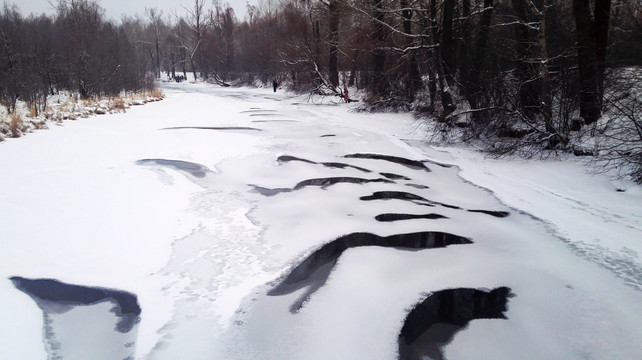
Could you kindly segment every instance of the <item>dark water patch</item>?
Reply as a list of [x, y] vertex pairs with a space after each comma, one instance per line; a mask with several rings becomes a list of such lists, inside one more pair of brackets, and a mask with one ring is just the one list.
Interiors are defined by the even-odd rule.
[[415, 194], [406, 192], [398, 191], [379, 191], [370, 195], [361, 197], [360, 200], [366, 201], [379, 200], [389, 200], [394, 199], [399, 200], [410, 201], [414, 203], [419, 205], [430, 206], [437, 206], [437, 205], [453, 209], [461, 209], [460, 207], [430, 200]]
[[471, 240], [460, 236], [441, 232], [419, 232], [415, 233], [401, 234], [384, 237], [369, 233], [354, 233], [342, 236], [322, 246], [290, 271], [289, 275], [271, 290], [267, 294], [273, 296], [285, 295], [307, 287], [306, 292], [290, 306], [290, 311], [295, 314], [302, 308], [311, 295], [325, 284], [335, 264], [344, 251], [350, 248], [370, 246], [390, 247], [405, 250], [440, 248], [456, 244], [473, 244]]
[[336, 162], [322, 162], [321, 164], [327, 167], [332, 168], [338, 168], [342, 169], [349, 168], [355, 169], [365, 173], [370, 173], [371, 171], [367, 169], [360, 167], [348, 164]]
[[298, 161], [313, 164], [318, 164], [317, 162], [306, 159], [288, 155], [282, 155], [277, 158], [277, 162], [281, 163], [285, 163], [293, 161]]
[[186, 126], [182, 127], [173, 127], [163, 128], [159, 130], [180, 130], [185, 129], [208, 130], [218, 130], [222, 131], [229, 130], [254, 131], [262, 131], [262, 129], [250, 127], [227, 126], [223, 127], [212, 127], [192, 126]]
[[189, 174], [198, 178], [202, 178], [205, 177], [207, 172], [211, 172], [208, 168], [200, 164], [180, 160], [158, 159], [144, 159], [136, 161], [136, 165], [141, 165], [154, 164], [158, 165], [165, 166], [189, 173]]
[[287, 123], [296, 123], [300, 122], [296, 120], [284, 119], [271, 119], [269, 120], [253, 120], [250, 122], [257, 123], [272, 123], [276, 122]]
[[412, 187], [418, 189], [429, 189], [429, 187], [425, 185], [417, 184], [406, 184], [406, 186]]
[[399, 191], [378, 191], [370, 195], [361, 197], [360, 200], [364, 201], [381, 200], [391, 200], [393, 199], [398, 200], [411, 201], [416, 203], [420, 202], [421, 205], [434, 206], [437, 204], [436, 203], [418, 195], [412, 193]]
[[337, 135], [333, 134], [327, 134], [319, 136], [322, 138], [329, 137], [334, 137]]
[[261, 112], [259, 113], [253, 113], [249, 115], [250, 117], [267, 116], [267, 117], [274, 116], [281, 116], [275, 112]]
[[277, 162], [281, 163], [285, 163], [293, 161], [298, 161], [307, 163], [312, 164], [320, 164], [326, 167], [333, 168], [338, 168], [342, 169], [349, 168], [355, 169], [366, 173], [370, 173], [371, 171], [367, 169], [360, 167], [348, 164], [336, 162], [321, 162], [321, 163], [302, 158], [297, 157], [289, 155], [282, 155], [277, 158]]
[[456, 206], [443, 203], [436, 202], [436, 204], [440, 205], [447, 208], [460, 210], [463, 208]]
[[325, 189], [333, 185], [341, 183], [357, 184], [374, 183], [372, 182], [381, 183], [393, 183], [392, 181], [385, 179], [369, 179], [350, 177], [328, 177], [326, 178], [318, 178], [301, 181], [292, 188], [267, 188], [251, 184], [249, 186], [253, 187], [254, 190], [265, 196], [274, 196], [283, 193], [299, 190], [309, 186], [317, 186]]
[[346, 158], [370, 159], [387, 161], [399, 164], [416, 170], [420, 170], [431, 171], [423, 162], [395, 156], [378, 154], [366, 153], [356, 153], [343, 156]]
[[393, 183], [395, 182], [385, 179], [368, 179], [352, 177], [328, 177], [324, 178], [318, 178], [305, 180], [297, 184], [292, 190], [298, 190], [308, 186], [318, 186], [325, 189], [330, 186], [340, 183], [362, 184], [371, 183]]
[[249, 110], [242, 111], [239, 113], [249, 113], [266, 112], [276, 112], [276, 110], [272, 110], [257, 108], [252, 108]]
[[428, 159], [424, 159], [426, 160], [422, 160], [422, 162], [428, 162], [435, 165], [445, 168], [451, 168], [455, 166], [451, 164], [447, 164], [443, 163]]
[[376, 220], [382, 222], [389, 222], [405, 220], [420, 219], [447, 219], [448, 217], [438, 214], [434, 213], [426, 214], [408, 214], [388, 213], [380, 214], [375, 217]]
[[411, 179], [405, 176], [400, 175], [392, 173], [380, 173], [380, 175], [392, 180], [411, 180]]
[[469, 212], [478, 213], [482, 213], [493, 216], [499, 218], [504, 218], [508, 216], [509, 216], [510, 213], [505, 211], [500, 211], [482, 210], [468, 210]]
[[250, 184], [251, 187], [257, 192], [264, 196], [270, 197], [273, 196], [283, 193], [291, 192], [293, 190], [289, 188], [267, 188], [256, 185], [254, 185]]
[[141, 309], [138, 303], [136, 294], [120, 290], [69, 284], [53, 279], [29, 279], [15, 276], [10, 278], [16, 288], [30, 296], [44, 310], [50, 310], [43, 308], [49, 306], [42, 302], [43, 300], [66, 306], [91, 305], [105, 301], [112, 301], [117, 305], [114, 312], [121, 320], [117, 325], [117, 331], [124, 333], [129, 332], [140, 319]]
[[[508, 299], [513, 296], [509, 287], [499, 287], [491, 291], [466, 288], [451, 289], [434, 292], [413, 308], [407, 316], [398, 338], [400, 360], [419, 360], [427, 358], [444, 360], [442, 348], [451, 342], [456, 333], [466, 327], [470, 321], [477, 319], [507, 319], [505, 315], [507, 308]], [[475, 358], [474, 354], [470, 354], [470, 358]]]

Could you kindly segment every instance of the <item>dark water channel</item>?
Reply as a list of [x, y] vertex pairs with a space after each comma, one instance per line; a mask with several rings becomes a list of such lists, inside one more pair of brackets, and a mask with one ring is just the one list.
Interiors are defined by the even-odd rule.
[[133, 359], [135, 355], [135, 344], [137, 337], [137, 326], [140, 321], [141, 309], [135, 294], [121, 290], [70, 284], [53, 279], [29, 279], [17, 276], [10, 278], [16, 288], [28, 295], [43, 312], [43, 343], [49, 359], [64, 360], [90, 359], [94, 360], [105, 359]]
[[457, 244], [471, 244], [472, 240], [459, 236], [441, 232], [420, 232], [416, 233], [401, 234], [384, 237], [369, 233], [353, 233], [342, 236], [322, 246], [310, 255], [297, 266], [292, 269], [289, 274], [281, 282], [268, 292], [268, 295], [276, 296], [289, 294], [303, 288], [307, 288], [306, 293], [291, 305], [290, 311], [294, 313], [298, 312], [312, 295], [325, 284], [335, 264], [344, 251], [350, 248], [369, 246], [391, 247], [403, 250], [411, 250], [441, 248]]
[[[417, 304], [408, 315], [399, 335], [399, 360], [423, 360], [427, 358], [435, 360], [441, 360], [445, 359], [442, 348], [453, 340], [456, 333], [466, 328], [470, 321], [477, 319], [507, 319], [504, 314], [507, 310], [508, 299], [513, 296], [510, 289], [506, 287], [501, 287], [491, 290], [482, 290], [466, 288], [462, 288], [443, 290], [432, 293], [423, 301]], [[476, 355], [471, 353], [469, 358], [474, 359]]]

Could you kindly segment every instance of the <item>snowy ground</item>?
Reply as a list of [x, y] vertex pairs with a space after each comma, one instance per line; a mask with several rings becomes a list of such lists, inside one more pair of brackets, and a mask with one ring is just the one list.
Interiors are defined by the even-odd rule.
[[[425, 129], [408, 115], [354, 113], [344, 104], [331, 104], [264, 89], [234, 89], [182, 83], [165, 85], [166, 100], [130, 109], [127, 113], [88, 118], [0, 143], [0, 348], [1, 359], [47, 359], [43, 342], [43, 313], [28, 295], [16, 289], [8, 277], [53, 278], [72, 284], [119, 289], [137, 294], [142, 312], [135, 345], [126, 347], [138, 359], [396, 359], [399, 350], [398, 337], [411, 308], [440, 290], [511, 288], [503, 318], [476, 319], [444, 341], [422, 338], [439, 346], [432, 358], [467, 359], [642, 359], [642, 209], [642, 187], [588, 174], [579, 162], [489, 160], [470, 150], [425, 145]], [[103, 341], [114, 326], [104, 302], [93, 306], [52, 307], [44, 337], [55, 338], [65, 359], [114, 359], [126, 340]], [[418, 232], [451, 234], [466, 241], [443, 247], [410, 248], [383, 246], [384, 237]], [[317, 250], [339, 237], [366, 232], [379, 246], [353, 243], [332, 253]], [[404, 192], [405, 199], [379, 199]], [[399, 221], [400, 215], [426, 216]], [[307, 256], [320, 258], [316, 266]], [[95, 329], [107, 321], [106, 330]]]

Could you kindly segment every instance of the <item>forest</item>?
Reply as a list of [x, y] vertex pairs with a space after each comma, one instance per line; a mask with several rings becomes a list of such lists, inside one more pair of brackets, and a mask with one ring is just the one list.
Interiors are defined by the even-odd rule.
[[542, 156], [560, 151], [595, 158], [603, 169], [616, 170], [638, 182], [642, 182], [642, 6], [640, 0], [260, 0], [257, 5], [248, 5], [245, 20], [239, 20], [230, 6], [219, 1], [193, 0], [180, 5], [184, 16], [171, 9], [148, 8], [144, 13], [109, 21], [98, 0], [57, 0], [55, 15], [22, 15], [18, 6], [5, 4], [0, 13], [0, 102], [10, 114], [20, 99], [36, 110], [47, 108], [47, 96], [64, 90], [84, 98], [152, 89], [156, 79], [180, 81], [188, 76], [222, 85], [270, 85], [274, 80], [293, 91], [328, 96], [342, 96], [344, 86], [358, 92], [362, 101], [357, 109], [371, 111], [411, 111], [434, 124], [434, 131], [441, 139], [479, 143], [484, 150], [496, 155]]

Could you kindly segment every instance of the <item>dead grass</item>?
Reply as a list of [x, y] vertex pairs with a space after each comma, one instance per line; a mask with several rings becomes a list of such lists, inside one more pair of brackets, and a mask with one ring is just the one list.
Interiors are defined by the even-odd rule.
[[9, 125], [12, 138], [13, 137], [20, 137], [21, 135], [21, 129], [23, 125], [23, 123], [22, 116], [16, 112], [13, 112], [10, 116], [10, 121]]
[[9, 114], [0, 114], [0, 142], [6, 137], [19, 137], [33, 130], [44, 129], [48, 128], [48, 122], [54, 122], [60, 125], [65, 120], [75, 120], [79, 118], [85, 118], [97, 114], [104, 114], [120, 112], [124, 112], [133, 105], [142, 105], [146, 103], [162, 100], [165, 96], [160, 88], [143, 92], [124, 92], [118, 96], [102, 97], [97, 97], [86, 99], [81, 99], [76, 95], [60, 96], [50, 102], [55, 106], [48, 106], [41, 112], [34, 108], [25, 106], [19, 111]]
[[156, 88], [151, 91], [151, 96], [155, 98], [163, 98], [164, 96], [164, 95], [161, 89]]
[[114, 98], [111, 104], [110, 108], [116, 110], [121, 111], [125, 111], [127, 107], [125, 102], [123, 98], [119, 96], [119, 97]]

